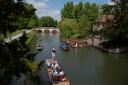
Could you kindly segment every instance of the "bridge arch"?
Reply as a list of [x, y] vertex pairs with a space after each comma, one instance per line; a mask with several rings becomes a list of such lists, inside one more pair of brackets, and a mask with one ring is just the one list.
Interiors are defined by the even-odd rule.
[[35, 29], [37, 32], [41, 33], [42, 32], [47, 33], [51, 33], [55, 34], [59, 32], [59, 29], [58, 28], [48, 27], [39, 27]]
[[50, 33], [50, 30], [49, 29], [45, 29], [44, 32], [45, 33]]
[[52, 33], [55, 34], [57, 33], [57, 30], [52, 30]]
[[42, 33], [42, 31], [43, 30], [39, 29], [38, 28], [37, 33]]

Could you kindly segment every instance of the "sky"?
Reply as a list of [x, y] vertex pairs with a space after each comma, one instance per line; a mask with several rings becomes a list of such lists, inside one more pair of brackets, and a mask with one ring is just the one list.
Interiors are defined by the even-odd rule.
[[91, 3], [95, 2], [99, 4], [108, 3], [110, 3], [110, 0], [23, 0], [26, 2], [30, 4], [34, 4], [33, 5], [36, 9], [36, 13], [39, 18], [43, 16], [50, 16], [54, 18], [54, 19], [59, 21], [61, 18], [61, 14], [60, 16], [61, 9], [65, 6], [63, 5], [70, 1], [72, 1], [76, 4], [80, 2], [80, 1], [84, 1], [82, 2], [84, 3], [88, 1]]

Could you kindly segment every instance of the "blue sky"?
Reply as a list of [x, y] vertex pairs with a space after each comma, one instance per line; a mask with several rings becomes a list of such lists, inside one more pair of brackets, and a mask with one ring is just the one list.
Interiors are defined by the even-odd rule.
[[36, 13], [39, 18], [43, 16], [50, 16], [54, 18], [56, 20], [60, 20], [61, 18], [60, 14], [60, 10], [63, 8], [64, 4], [70, 1], [73, 1], [75, 4], [81, 1], [85, 2], [84, 3], [88, 1], [92, 3], [95, 2], [99, 4], [108, 3], [110, 3], [110, 0], [23, 0], [26, 2], [34, 5], [34, 6], [37, 10], [36, 9]]

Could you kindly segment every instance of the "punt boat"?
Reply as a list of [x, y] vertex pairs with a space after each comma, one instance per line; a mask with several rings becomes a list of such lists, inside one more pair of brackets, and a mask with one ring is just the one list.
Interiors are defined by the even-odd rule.
[[[54, 63], [58, 64], [57, 60], [50, 59], [46, 59], [47, 70], [48, 72], [48, 77], [49, 79], [51, 84], [54, 85], [70, 85], [70, 83], [68, 77], [65, 75], [64, 70], [62, 70], [64, 74], [63, 76], [53, 76], [53, 72], [54, 68], [48, 66], [48, 63]], [[62, 68], [61, 66], [60, 68]]]

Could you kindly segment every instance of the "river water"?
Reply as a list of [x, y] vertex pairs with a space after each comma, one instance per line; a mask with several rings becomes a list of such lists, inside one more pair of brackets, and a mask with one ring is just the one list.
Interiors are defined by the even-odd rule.
[[[50, 34], [38, 34], [37, 39], [37, 40], [42, 39], [41, 44], [42, 42], [44, 46], [43, 50], [38, 53], [35, 58], [36, 61], [40, 61], [43, 59], [45, 59], [50, 58], [52, 49], [54, 46], [56, 49], [56, 57], [58, 61], [62, 66], [70, 81], [71, 85], [128, 85], [128, 55], [126, 54], [118, 54], [120, 55], [114, 54], [110, 54], [100, 50], [92, 47], [82, 48], [71, 48], [71, 50], [69, 52], [63, 51], [59, 48], [60, 39], [59, 38], [59, 34], [54, 35]], [[40, 72], [41, 80], [41, 81], [40, 85], [49, 85], [48, 83], [48, 79], [45, 64], [43, 68]]]

